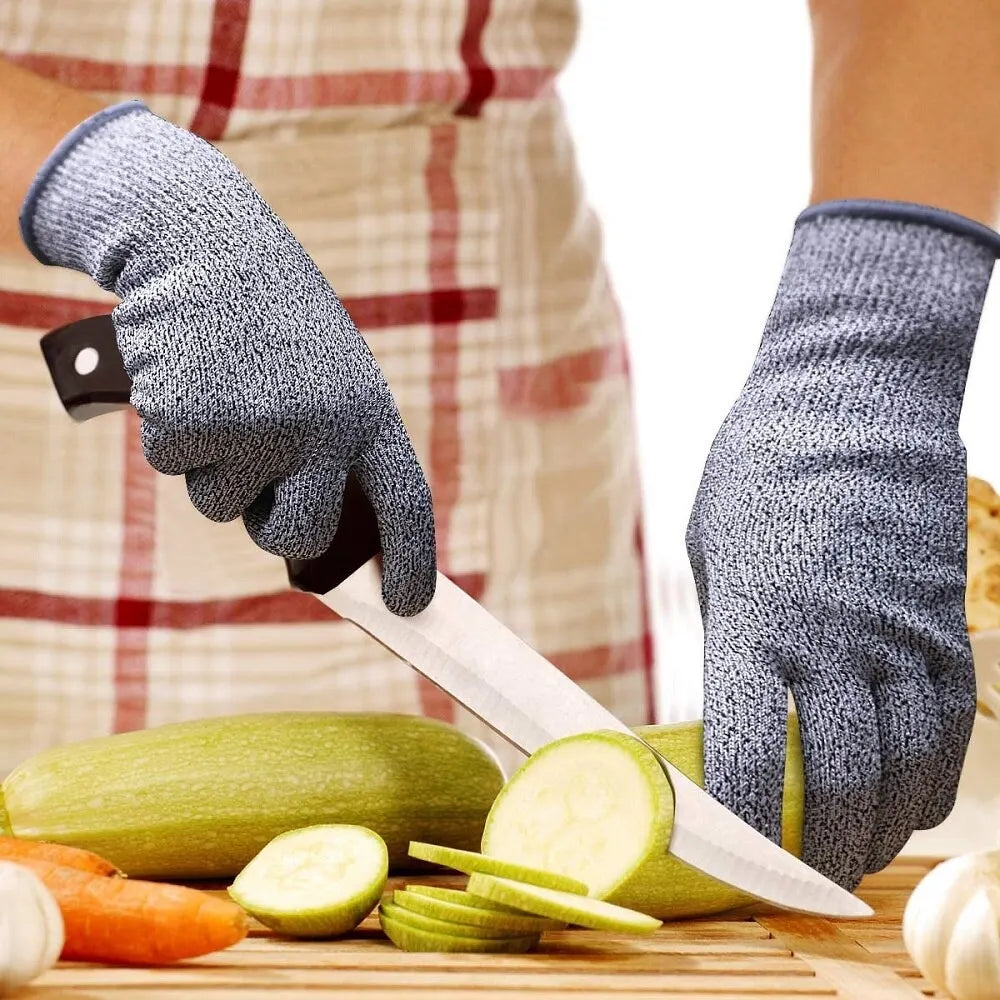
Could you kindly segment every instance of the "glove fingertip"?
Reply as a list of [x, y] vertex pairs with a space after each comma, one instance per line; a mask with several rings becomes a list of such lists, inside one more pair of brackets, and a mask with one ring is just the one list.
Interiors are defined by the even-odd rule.
[[143, 454], [146, 461], [153, 469], [161, 474], [174, 476], [183, 474], [191, 468], [191, 464], [177, 446], [172, 436], [161, 431], [159, 427], [147, 420], [143, 420], [140, 429], [140, 438]]
[[958, 776], [954, 775], [954, 780], [950, 774], [931, 792], [928, 802], [923, 822], [918, 829], [931, 829], [943, 823], [951, 813], [956, 803], [958, 792]]
[[386, 607], [396, 615], [410, 617], [423, 611], [434, 597], [436, 583], [436, 536], [433, 501], [429, 485], [401, 422], [397, 420], [386, 423], [377, 446], [362, 456], [356, 467], [359, 480], [377, 514], [383, 552], [382, 596]]
[[264, 521], [249, 511], [244, 511], [243, 518], [245, 527], [249, 535], [257, 546], [268, 553], [284, 559], [307, 560], [316, 559], [328, 549], [332, 541], [332, 534], [328, 540], [325, 535], [317, 534], [311, 527], [309, 531], [296, 531], [281, 519], [273, 516]]
[[390, 516], [383, 520], [383, 568], [382, 591], [384, 602], [389, 610], [398, 615], [409, 617], [424, 611], [435, 595], [437, 575], [435, 526], [428, 493], [426, 504], [420, 504], [415, 516], [404, 517], [398, 522]]
[[227, 488], [229, 484], [221, 478], [217, 469], [210, 467], [188, 470], [185, 474], [187, 491], [190, 502], [205, 518], [217, 523], [227, 523], [239, 517], [242, 508], [238, 499]]
[[436, 571], [433, 563], [429, 569], [425, 567], [416, 572], [398, 574], [384, 570], [382, 585], [382, 595], [385, 605], [392, 613], [402, 617], [412, 617], [425, 610], [433, 598], [436, 590]]

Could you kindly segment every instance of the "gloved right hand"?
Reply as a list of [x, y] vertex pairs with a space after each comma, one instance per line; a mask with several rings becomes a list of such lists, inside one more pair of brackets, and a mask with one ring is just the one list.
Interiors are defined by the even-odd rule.
[[186, 476], [190, 498], [200, 512], [218, 522], [241, 517], [257, 545], [279, 556], [304, 559], [318, 556], [330, 545], [338, 523], [347, 471], [354, 470], [377, 515], [383, 548], [383, 599], [392, 612], [408, 615], [421, 611], [433, 596], [435, 576], [434, 521], [429, 489], [388, 386], [368, 347], [330, 285], [297, 240], [233, 163], [208, 143], [152, 114], [138, 101], [105, 108], [68, 134], [40, 169], [22, 207], [21, 228], [26, 245], [41, 262], [82, 271], [122, 300], [113, 313], [120, 352], [133, 383], [132, 402], [139, 415], [145, 458], [161, 473]]

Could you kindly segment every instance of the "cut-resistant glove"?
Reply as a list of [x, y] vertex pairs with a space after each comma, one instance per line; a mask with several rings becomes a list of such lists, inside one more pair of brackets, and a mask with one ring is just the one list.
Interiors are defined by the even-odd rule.
[[913, 831], [941, 823], [952, 807], [977, 702], [965, 617], [966, 549], [966, 457], [958, 426], [970, 357], [1000, 237], [985, 226], [945, 212], [899, 202], [830, 202], [810, 208], [799, 218], [776, 296], [751, 373], [712, 445], [688, 526], [687, 543], [704, 622], [705, 766], [707, 789], [770, 839], [779, 841], [788, 692], [799, 716], [805, 761], [804, 860], [848, 889], [893, 859]]
[[143, 449], [149, 463], [163, 474], [185, 474], [191, 501], [202, 514], [219, 522], [241, 517], [255, 543], [272, 554], [301, 559], [316, 557], [328, 548], [336, 531], [347, 472], [354, 470], [377, 515], [383, 548], [383, 596], [387, 607], [399, 614], [416, 614], [432, 599], [435, 577], [435, 544], [431, 494], [389, 389], [368, 347], [330, 285], [301, 245], [232, 162], [208, 143], [154, 115], [138, 101], [105, 108], [68, 134], [39, 171], [21, 209], [24, 242], [41, 262], [83, 271], [122, 300], [113, 313], [119, 347], [133, 385], [131, 400], [140, 417]]

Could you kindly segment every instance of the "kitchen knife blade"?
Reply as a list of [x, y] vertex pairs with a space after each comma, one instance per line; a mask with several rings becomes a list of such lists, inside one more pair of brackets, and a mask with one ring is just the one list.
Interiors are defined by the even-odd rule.
[[[329, 552], [315, 560], [285, 560], [291, 585], [312, 593], [340, 616], [352, 621], [527, 754], [560, 737], [604, 729], [635, 735], [630, 729], [439, 572], [434, 599], [422, 613], [408, 618], [392, 615], [382, 603], [378, 531], [373, 511], [353, 477], [349, 477], [340, 525]], [[674, 793], [674, 818], [669, 850], [677, 857], [705, 873], [758, 898], [787, 909], [838, 917], [868, 917], [873, 913], [868, 905], [767, 839], [720, 804], [654, 749]], [[129, 380], [118, 351], [111, 317], [95, 317], [55, 330], [42, 338], [42, 351], [63, 404], [74, 419], [82, 420], [128, 404]]]

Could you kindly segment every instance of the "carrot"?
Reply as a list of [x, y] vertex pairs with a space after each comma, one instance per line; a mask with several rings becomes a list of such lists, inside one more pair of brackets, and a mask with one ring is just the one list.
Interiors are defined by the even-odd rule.
[[40, 859], [24, 858], [15, 861], [35, 872], [53, 894], [61, 910], [65, 927], [65, 943], [61, 958], [67, 960], [144, 965], [164, 964], [209, 953], [231, 946], [246, 937], [248, 922], [245, 912], [234, 903], [197, 890], [170, 884], [100, 876]]
[[0, 836], [0, 859], [17, 861], [25, 858], [42, 860], [102, 876], [113, 876], [121, 874], [113, 864], [98, 855], [82, 849], [54, 843], [25, 840], [18, 838]]

